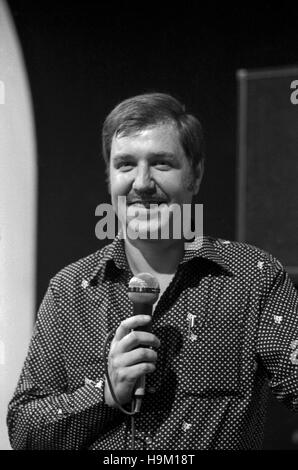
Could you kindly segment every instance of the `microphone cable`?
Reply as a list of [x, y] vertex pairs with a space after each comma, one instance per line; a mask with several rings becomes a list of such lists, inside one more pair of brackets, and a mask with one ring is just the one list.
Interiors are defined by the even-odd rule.
[[108, 343], [111, 338], [115, 333], [114, 331], [110, 331], [106, 337], [104, 343], [103, 349], [104, 357], [104, 362], [105, 374], [111, 394], [114, 401], [119, 409], [125, 414], [131, 417], [131, 432], [132, 446], [132, 450], [135, 450], [135, 423], [134, 416], [140, 412], [141, 398], [136, 399], [132, 399], [131, 404], [131, 411], [126, 410], [119, 402], [115, 394], [110, 378], [108, 370], [107, 353], [107, 347]]

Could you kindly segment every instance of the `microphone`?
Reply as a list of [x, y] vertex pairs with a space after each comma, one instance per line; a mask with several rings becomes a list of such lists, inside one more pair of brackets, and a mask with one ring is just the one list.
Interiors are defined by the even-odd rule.
[[[152, 306], [157, 301], [160, 291], [159, 283], [155, 277], [148, 273], [139, 273], [139, 274], [131, 278], [128, 288], [128, 297], [133, 303], [133, 309], [134, 315], [144, 314], [152, 316]], [[136, 384], [134, 395], [136, 399], [136, 411], [140, 411], [142, 399], [145, 394], [145, 374], [139, 378]], [[142, 331], [151, 332], [151, 321], [148, 325], [136, 328], [135, 330]]]

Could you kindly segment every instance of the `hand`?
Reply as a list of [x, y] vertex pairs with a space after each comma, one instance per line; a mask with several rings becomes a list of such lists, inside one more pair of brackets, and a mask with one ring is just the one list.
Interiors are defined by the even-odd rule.
[[[143, 375], [154, 372], [157, 355], [156, 351], [149, 348], [157, 348], [161, 345], [159, 339], [151, 333], [143, 331], [130, 331], [140, 327], [144, 327], [150, 323], [151, 319], [150, 315], [137, 315], [128, 318], [121, 322], [112, 341], [108, 358], [108, 369], [110, 380], [112, 384], [114, 392], [118, 400], [121, 405], [128, 403], [131, 399], [132, 395], [137, 379]], [[105, 401], [108, 406], [116, 406], [111, 393], [106, 379], [105, 388]]]

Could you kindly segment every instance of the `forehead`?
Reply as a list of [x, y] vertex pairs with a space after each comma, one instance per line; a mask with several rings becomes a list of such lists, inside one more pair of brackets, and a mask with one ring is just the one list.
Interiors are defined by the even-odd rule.
[[115, 134], [112, 140], [111, 151], [111, 158], [112, 158], [121, 153], [129, 153], [133, 155], [136, 151], [138, 153], [141, 151], [150, 153], [169, 152], [177, 155], [184, 154], [180, 141], [178, 130], [175, 125], [169, 124], [162, 124], [155, 126], [147, 127], [141, 130], [127, 134], [121, 133], [117, 135]]

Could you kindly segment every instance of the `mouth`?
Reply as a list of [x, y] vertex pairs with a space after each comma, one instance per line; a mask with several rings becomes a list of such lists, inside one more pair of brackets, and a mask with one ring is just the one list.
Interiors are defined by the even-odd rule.
[[153, 204], [156, 208], [156, 206], [159, 206], [163, 204], [167, 204], [166, 201], [162, 200], [132, 200], [134, 201], [130, 201], [126, 204], [129, 206], [133, 206], [132, 205], [139, 207], [145, 207], [146, 209], [150, 209]]

